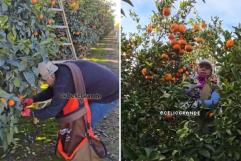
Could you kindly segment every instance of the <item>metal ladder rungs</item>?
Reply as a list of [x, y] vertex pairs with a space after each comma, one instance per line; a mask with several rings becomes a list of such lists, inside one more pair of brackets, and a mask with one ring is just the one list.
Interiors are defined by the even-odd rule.
[[57, 29], [67, 29], [69, 27], [65, 26], [57, 25], [53, 25], [52, 28]]
[[64, 43], [61, 45], [66, 46], [71, 46], [73, 44], [69, 43]]
[[54, 11], [59, 12], [65, 11], [61, 8], [49, 8], [50, 11]]

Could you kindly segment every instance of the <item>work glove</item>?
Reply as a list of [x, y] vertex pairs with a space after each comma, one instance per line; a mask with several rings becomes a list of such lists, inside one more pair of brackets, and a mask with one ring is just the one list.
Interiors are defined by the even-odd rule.
[[33, 99], [31, 98], [27, 98], [23, 100], [22, 103], [22, 104], [24, 107], [29, 106], [33, 104]]
[[21, 112], [21, 116], [24, 117], [30, 117], [31, 115], [31, 110], [28, 108], [24, 108]]

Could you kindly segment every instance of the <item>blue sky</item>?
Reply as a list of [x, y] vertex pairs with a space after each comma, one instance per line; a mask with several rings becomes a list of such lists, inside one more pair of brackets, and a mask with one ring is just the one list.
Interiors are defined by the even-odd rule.
[[[225, 29], [232, 30], [232, 26], [237, 26], [240, 22], [241, 24], [241, 0], [206, 0], [206, 3], [203, 3], [202, 0], [197, 0], [198, 2], [195, 6], [196, 9], [201, 18], [208, 22], [211, 20], [211, 17], [218, 16], [222, 21], [223, 19], [223, 26]], [[126, 13], [126, 17], [122, 17], [121, 23], [125, 33], [131, 32], [135, 32], [136, 30], [136, 25], [131, 19], [128, 15], [130, 9], [133, 9], [137, 14], [140, 18], [143, 25], [143, 26], [149, 22], [153, 10], [157, 11], [156, 10], [155, 4], [154, 0], [132, 0], [133, 4], [134, 4], [134, 8], [133, 8], [127, 4], [122, 2], [121, 4], [121, 8], [124, 9], [125, 13]], [[176, 4], [180, 2], [182, 0], [177, 0]]]

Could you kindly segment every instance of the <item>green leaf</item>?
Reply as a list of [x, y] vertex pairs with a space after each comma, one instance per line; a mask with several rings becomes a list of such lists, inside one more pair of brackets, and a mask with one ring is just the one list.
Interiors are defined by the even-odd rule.
[[20, 87], [21, 81], [19, 79], [15, 78], [13, 82], [16, 87]]
[[231, 129], [226, 129], [226, 133], [230, 135], [232, 135], [231, 131], [229, 130]]
[[35, 80], [34, 73], [32, 72], [24, 72], [23, 74], [27, 82], [33, 87], [35, 87]]
[[6, 98], [10, 98], [8, 97], [12, 96], [0, 88], [0, 97]]
[[204, 149], [200, 150], [199, 153], [203, 156], [207, 158], [210, 158], [210, 154], [209, 151], [208, 151]]
[[8, 16], [0, 16], [0, 28], [2, 29], [6, 27], [6, 23], [8, 22]]

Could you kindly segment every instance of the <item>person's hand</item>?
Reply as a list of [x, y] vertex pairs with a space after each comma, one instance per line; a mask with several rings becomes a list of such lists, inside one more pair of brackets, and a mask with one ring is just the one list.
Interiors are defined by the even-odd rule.
[[24, 107], [29, 106], [33, 104], [33, 99], [31, 98], [27, 98], [23, 100], [22, 103], [22, 104]]
[[217, 84], [218, 80], [217, 76], [213, 75], [212, 75], [210, 79], [211, 81], [212, 82], [216, 84]]
[[31, 110], [28, 108], [24, 108], [21, 113], [21, 116], [24, 117], [30, 117], [31, 113]]

